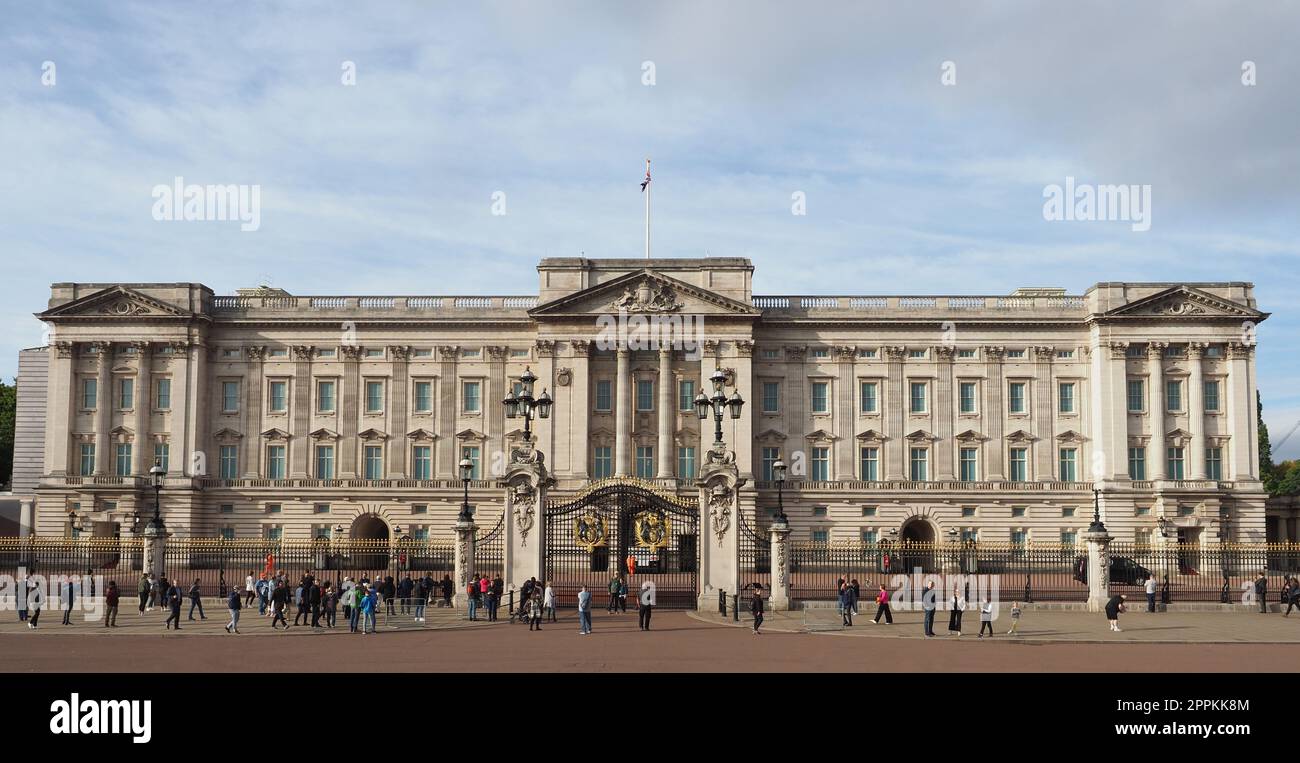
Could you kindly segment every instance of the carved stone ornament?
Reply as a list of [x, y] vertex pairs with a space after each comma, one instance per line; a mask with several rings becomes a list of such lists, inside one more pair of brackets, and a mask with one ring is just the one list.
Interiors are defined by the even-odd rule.
[[99, 312], [101, 314], [120, 316], [135, 316], [147, 314], [151, 312], [147, 307], [132, 300], [124, 297], [107, 303], [100, 307]]
[[411, 351], [410, 346], [404, 345], [390, 345], [388, 348], [389, 353], [394, 360], [405, 361], [409, 359]]
[[544, 340], [540, 339], [535, 341], [535, 348], [539, 357], [553, 357], [555, 354], [556, 342], [553, 340]]
[[682, 309], [683, 303], [677, 301], [674, 291], [667, 285], [660, 285], [657, 289], [653, 288], [648, 280], [642, 282], [635, 291], [631, 288], [625, 288], [622, 294], [610, 303], [610, 307], [630, 312], [673, 312]]
[[1205, 314], [1205, 309], [1199, 305], [1187, 300], [1175, 299], [1161, 303], [1152, 308], [1152, 312], [1156, 314], [1179, 316]]
[[513, 513], [517, 529], [520, 534], [521, 544], [526, 546], [527, 537], [535, 522], [535, 516], [536, 490], [529, 484], [525, 482], [520, 482], [513, 487], [512, 501]]
[[572, 380], [572, 371], [568, 368], [561, 368], [557, 370], [556, 377], [556, 384], [560, 387], [568, 387]]
[[300, 345], [292, 346], [292, 349], [295, 359], [301, 361], [309, 361], [313, 359], [315, 352], [315, 348], [311, 346]]
[[720, 447], [716, 444], [705, 453], [706, 464], [719, 464], [726, 465], [735, 463], [736, 457], [734, 451], [727, 450], [724, 445]]
[[343, 345], [341, 348], [342, 353], [346, 360], [353, 361], [357, 361], [361, 359], [364, 353], [364, 349], [362, 346], [353, 344], [354, 345]]
[[534, 447], [531, 441], [512, 448], [510, 452], [510, 464], [532, 464], [541, 466], [544, 465], [544, 455]]
[[708, 500], [709, 512], [712, 519], [712, 528], [719, 546], [723, 545], [726, 534], [730, 528], [731, 522], [731, 509], [733, 502], [733, 493], [726, 485], [717, 484], [711, 489]]
[[777, 535], [776, 546], [777, 544], [776, 562], [778, 573], [778, 578], [779, 584], [783, 587], [787, 585], [788, 568], [787, 559], [787, 537], [788, 533], [782, 532]]

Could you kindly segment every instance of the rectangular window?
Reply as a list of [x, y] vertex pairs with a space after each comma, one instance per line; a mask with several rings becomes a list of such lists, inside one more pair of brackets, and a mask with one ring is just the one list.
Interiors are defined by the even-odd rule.
[[762, 382], [762, 413], [778, 413], [780, 408], [780, 382]]
[[366, 395], [366, 413], [381, 413], [384, 409], [384, 383], [380, 381], [368, 381], [365, 383]]
[[910, 479], [913, 481], [926, 481], [928, 478], [928, 449], [924, 448], [910, 448]]
[[1206, 449], [1206, 470], [1207, 480], [1222, 480], [1222, 449], [1219, 447], [1210, 447]]
[[1132, 358], [1137, 359], [1144, 358], [1146, 354], [1146, 349], [1144, 344], [1130, 344], [1126, 349], [1126, 358]]
[[961, 516], [964, 518], [972, 518], [976, 517], [976, 507], [964, 506], [961, 509]]
[[165, 472], [169, 470], [169, 456], [170, 446], [166, 443], [157, 443], [154, 447], [154, 459], [162, 468]]
[[235, 381], [226, 381], [222, 383], [222, 411], [226, 413], [234, 413], [239, 411], [239, 382]]
[[611, 447], [607, 446], [599, 446], [594, 448], [594, 460], [593, 479], [605, 479], [611, 477], [613, 474]]
[[414, 385], [414, 410], [418, 412], [430, 412], [433, 408], [432, 399], [433, 383], [429, 381], [417, 381]]
[[317, 445], [315, 450], [316, 464], [316, 477], [319, 479], [334, 479], [334, 447], [331, 445]]
[[1130, 447], [1128, 450], [1128, 466], [1129, 478], [1132, 480], [1146, 480], [1145, 465], [1145, 447]]
[[815, 518], [826, 518], [828, 513], [828, 507], [824, 506], [814, 506], [812, 509], [812, 516]]
[[978, 456], [978, 448], [961, 448], [959, 459], [959, 477], [961, 481], [968, 482], [973, 482], [978, 480], [977, 460]]
[[1009, 412], [1015, 414], [1022, 414], [1026, 412], [1026, 405], [1025, 392], [1026, 384], [1022, 382], [1012, 382], [1009, 386]]
[[815, 481], [830, 481], [829, 466], [829, 448], [825, 447], [814, 447], [812, 450], [812, 468], [811, 479]]
[[481, 407], [480, 394], [480, 383], [476, 381], [467, 381], [462, 383], [462, 397], [463, 403], [462, 410], [465, 412], [479, 412]]
[[86, 410], [95, 410], [97, 406], [97, 379], [84, 379], [82, 385], [82, 408]]
[[263, 528], [263, 536], [265, 540], [272, 541], [280, 541], [282, 538], [283, 529], [278, 526], [267, 526]]
[[678, 409], [681, 411], [693, 411], [695, 392], [695, 380], [680, 380], [678, 386]]
[[1150, 516], [1150, 506], [1135, 506], [1135, 516]]
[[760, 457], [760, 479], [764, 481], [772, 481], [774, 478], [773, 466], [779, 458], [779, 449], [775, 447], [762, 447]]
[[811, 404], [813, 413], [829, 413], [828, 382], [813, 382], [811, 386]]
[[1219, 391], [1219, 382], [1216, 380], [1205, 381], [1203, 386], [1204, 408], [1205, 412], [1220, 412]]
[[612, 410], [612, 382], [609, 380], [597, 380], [596, 385], [595, 410], [603, 412], [608, 412]]
[[694, 479], [696, 475], [695, 447], [678, 447], [678, 466], [677, 470], [679, 479]]
[[233, 527], [224, 527], [220, 529], [221, 539], [230, 541], [235, 539], [235, 531]]
[[1059, 449], [1059, 480], [1066, 482], [1073, 482], [1077, 481], [1077, 465], [1076, 460], [1077, 450], [1072, 448]]
[[965, 414], [972, 414], [976, 412], [976, 402], [977, 386], [975, 382], [961, 382], [959, 385], [959, 412]]
[[860, 409], [862, 413], [874, 413], [878, 412], [878, 386], [876, 382], [860, 382]]
[[813, 543], [829, 543], [829, 530], [823, 529], [815, 529], [811, 531], [811, 538]]
[[1213, 357], [1217, 358], [1223, 356], [1223, 347], [1220, 345], [1211, 345], [1205, 349], [1205, 357]]
[[958, 352], [958, 358], [976, 358], [976, 349], [960, 349]]
[[1076, 545], [1077, 539], [1077, 533], [1073, 530], [1063, 530], [1060, 534], [1060, 540], [1062, 545], [1067, 546], [1072, 546]]
[[1010, 480], [1020, 482], [1027, 481], [1027, 448], [1012, 448], [1010, 451]]
[[636, 380], [636, 411], [650, 411], [654, 410], [654, 382], [650, 380]]
[[428, 514], [428, 504], [413, 504], [411, 508], [411, 514]]
[[238, 446], [224, 445], [219, 448], [219, 474], [221, 479], [226, 480], [231, 480], [238, 479]]
[[1171, 480], [1184, 480], [1184, 449], [1180, 447], [1169, 447], [1167, 450], [1167, 478]]
[[878, 352], [874, 349], [860, 349], [857, 354], [858, 357], [863, 358], [875, 358]]
[[462, 458], [467, 458], [472, 462], [471, 477], [472, 481], [481, 479], [482, 470], [481, 469], [481, 454], [479, 446], [469, 446], [462, 448]]
[[287, 411], [287, 390], [288, 384], [284, 381], [272, 381], [269, 386], [269, 411], [280, 413]]
[[1026, 531], [1022, 529], [1011, 530], [1010, 538], [1012, 545], [1023, 546], [1027, 544], [1028, 540], [1028, 535]]
[[1074, 357], [1074, 350], [1058, 350], [1055, 356], [1059, 359], [1068, 359]]
[[1181, 392], [1182, 386], [1180, 381], [1166, 381], [1166, 410], [1170, 412], [1182, 411]]
[[912, 349], [908, 351], [908, 357], [918, 359], [925, 358], [928, 352], [924, 349]]
[[383, 450], [382, 446], [365, 446], [364, 451], [364, 479], [371, 480], [378, 480], [383, 478]]
[[1026, 507], [1022, 506], [1016, 506], [1012, 508], [1012, 518], [1022, 518], [1026, 516]]
[[1058, 413], [1075, 413], [1075, 387], [1074, 383], [1060, 383], [1058, 386]]
[[120, 380], [119, 385], [119, 410], [129, 410], [134, 408], [134, 379], [125, 378]]
[[636, 461], [635, 465], [636, 477], [643, 479], [653, 479], [655, 475], [654, 452], [653, 446], [637, 446], [636, 451]]
[[317, 386], [317, 411], [324, 413], [333, 413], [336, 409], [335, 381], [318, 381]]
[[431, 446], [414, 446], [412, 454], [413, 473], [412, 474], [413, 478], [419, 480], [432, 480], [432, 450]]
[[1021, 358], [1025, 357], [1025, 350], [1021, 349], [1014, 349], [1012, 350], [1008, 350], [1006, 354], [1008, 358]]
[[1127, 383], [1127, 410], [1132, 413], [1140, 413], [1145, 410], [1144, 399], [1144, 382], [1141, 380], [1129, 380]]
[[776, 349], [764, 349], [761, 356], [765, 359], [778, 359], [780, 356], [780, 351]]
[[910, 382], [910, 403], [909, 410], [913, 413], [924, 413], [926, 410], [926, 384], [923, 382]]
[[862, 447], [860, 450], [860, 479], [867, 481], [879, 481], [879, 449], [876, 447]]
[[864, 506], [861, 510], [861, 516], [866, 517], [875, 517], [877, 514], [877, 507], [873, 506]]
[[120, 443], [116, 445], [116, 476], [131, 476], [132, 447], [131, 443]]
[[168, 378], [159, 378], [156, 384], [156, 403], [155, 408], [159, 410], [169, 410], [171, 407], [171, 380]]
[[878, 531], [869, 529], [861, 531], [862, 544], [873, 545], [878, 542]]
[[80, 476], [89, 476], [93, 475], [95, 467], [95, 444], [82, 443], [80, 446], [80, 467], [79, 472]]
[[829, 349], [825, 348], [815, 348], [810, 353], [811, 357], [816, 358], [825, 358], [829, 357]]
[[285, 479], [286, 473], [286, 461], [285, 446], [281, 445], [270, 445], [267, 449], [267, 479], [280, 480]]

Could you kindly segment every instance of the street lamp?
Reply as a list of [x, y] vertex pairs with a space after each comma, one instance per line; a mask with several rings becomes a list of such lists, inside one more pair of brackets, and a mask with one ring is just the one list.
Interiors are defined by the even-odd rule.
[[341, 555], [338, 551], [338, 543], [346, 528], [340, 522], [332, 528], [330, 539], [331, 551], [331, 556], [333, 560], [336, 573], [335, 588], [335, 594], [341, 596], [341, 569], [343, 565]]
[[161, 464], [161, 459], [156, 459], [154, 465], [149, 471], [152, 485], [155, 495], [154, 516], [146, 527], [146, 534], [158, 535], [165, 533], [165, 526], [160, 516], [160, 494], [166, 473]]
[[732, 420], [738, 420], [741, 416], [741, 410], [745, 402], [736, 390], [729, 398], [725, 393], [726, 373], [719, 367], [710, 377], [714, 391], [712, 398], [707, 397], [702, 391], [696, 398], [694, 403], [699, 419], [703, 421], [707, 419], [711, 407], [715, 422], [715, 437], [714, 446], [720, 448], [723, 444], [722, 422], [724, 408], [729, 408]]
[[1162, 544], [1161, 554], [1163, 561], [1164, 573], [1161, 597], [1162, 603], [1167, 604], [1170, 602], [1169, 590], [1169, 563], [1170, 555], [1167, 541], [1169, 538], [1174, 525], [1166, 517], [1162, 516], [1157, 518], [1157, 525], [1163, 541]]
[[1106, 529], [1100, 517], [1099, 501], [1101, 489], [1094, 487], [1094, 515], [1093, 520], [1087, 531], [1091, 533], [1105, 533]]
[[787, 466], [778, 456], [777, 460], [772, 464], [772, 476], [777, 485], [778, 493], [778, 509], [774, 519], [774, 525], [784, 528], [789, 526], [788, 518], [784, 511], [783, 504], [783, 487], [786, 477]]
[[474, 464], [469, 455], [469, 451], [467, 450], [463, 453], [463, 457], [459, 464], [460, 477], [462, 481], [464, 490], [464, 496], [461, 511], [458, 518], [460, 522], [465, 523], [472, 522], [473, 515], [468, 498], [468, 491], [470, 482], [473, 476], [474, 468]]
[[537, 378], [527, 367], [520, 378], [520, 389], [517, 396], [512, 389], [502, 401], [505, 408], [507, 418], [523, 417], [524, 421], [523, 439], [525, 443], [531, 441], [531, 422], [535, 416], [541, 419], [548, 419], [553, 402], [545, 388], [540, 396], [534, 397], [533, 390]]

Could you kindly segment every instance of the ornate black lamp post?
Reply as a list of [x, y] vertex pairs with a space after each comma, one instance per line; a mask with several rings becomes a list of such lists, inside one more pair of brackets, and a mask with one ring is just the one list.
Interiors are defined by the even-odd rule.
[[160, 494], [167, 471], [161, 466], [161, 460], [157, 459], [150, 471], [151, 482], [155, 495], [154, 515], [146, 527], [146, 535], [159, 535], [165, 533], [165, 525], [160, 516]]
[[1162, 554], [1164, 570], [1161, 597], [1162, 603], [1166, 604], [1170, 603], [1169, 586], [1169, 550], [1167, 542], [1170, 536], [1173, 525], [1167, 518], [1162, 516], [1157, 519], [1157, 525], [1162, 538], [1166, 542], [1162, 544]]
[[1100, 517], [1099, 501], [1100, 497], [1100, 488], [1094, 488], [1094, 515], [1093, 520], [1087, 531], [1105, 533], [1106, 529]]
[[520, 378], [521, 386], [518, 396], [513, 391], [509, 392], [502, 402], [505, 407], [507, 418], [514, 418], [522, 416], [524, 423], [523, 441], [526, 443], [531, 441], [531, 425], [534, 415], [541, 419], [548, 419], [553, 402], [545, 388], [539, 397], [534, 398], [533, 391], [537, 378], [527, 367]]
[[774, 525], [782, 527], [787, 527], [789, 523], [788, 518], [784, 511], [783, 502], [783, 487], [786, 477], [787, 466], [779, 457], [772, 465], [772, 475], [773, 479], [776, 483], [778, 491], [778, 509], [774, 519]]
[[702, 391], [696, 398], [694, 403], [699, 419], [703, 421], [707, 419], [711, 407], [715, 422], [715, 435], [714, 448], [721, 449], [724, 445], [722, 426], [724, 408], [730, 409], [730, 418], [737, 421], [740, 417], [744, 401], [736, 390], [729, 398], [725, 393], [726, 373], [718, 368], [710, 377], [714, 391], [712, 398], [707, 397]]
[[470, 459], [468, 449], [459, 463], [460, 477], [462, 481], [464, 490], [462, 507], [458, 519], [461, 523], [468, 523], [472, 521], [473, 517], [473, 512], [470, 506], [468, 498], [468, 490], [474, 471], [474, 462]]

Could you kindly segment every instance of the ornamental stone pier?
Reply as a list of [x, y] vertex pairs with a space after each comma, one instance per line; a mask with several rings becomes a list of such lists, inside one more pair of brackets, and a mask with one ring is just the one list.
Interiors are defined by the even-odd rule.
[[1102, 526], [1096, 526], [1100, 529], [1091, 528], [1082, 534], [1087, 546], [1087, 560], [1088, 570], [1087, 575], [1089, 590], [1087, 603], [1089, 611], [1097, 612], [1103, 610], [1110, 597], [1109, 590], [1109, 565], [1110, 560], [1109, 547], [1112, 537]]
[[770, 551], [771, 589], [767, 607], [774, 611], [784, 611], [790, 609], [788, 540], [791, 531], [788, 524], [774, 524], [770, 530]]
[[504, 575], [506, 588], [519, 590], [525, 581], [534, 576], [544, 583], [545, 536], [541, 525], [547, 490], [554, 482], [545, 469], [543, 453], [529, 446], [514, 448], [511, 454], [511, 461], [500, 483], [505, 487], [504, 522], [505, 542]]
[[708, 611], [717, 606], [719, 591], [734, 595], [739, 595], [739, 488], [746, 482], [739, 475], [734, 452], [716, 446], [707, 452], [697, 483], [699, 491], [701, 539], [700, 548], [699, 597], [696, 606], [701, 611]]
[[474, 559], [475, 555], [477, 525], [471, 520], [459, 519], [455, 525], [456, 539], [454, 562], [454, 573], [457, 586], [453, 596], [453, 606], [457, 608], [467, 607], [467, 588], [471, 578], [475, 573]]

